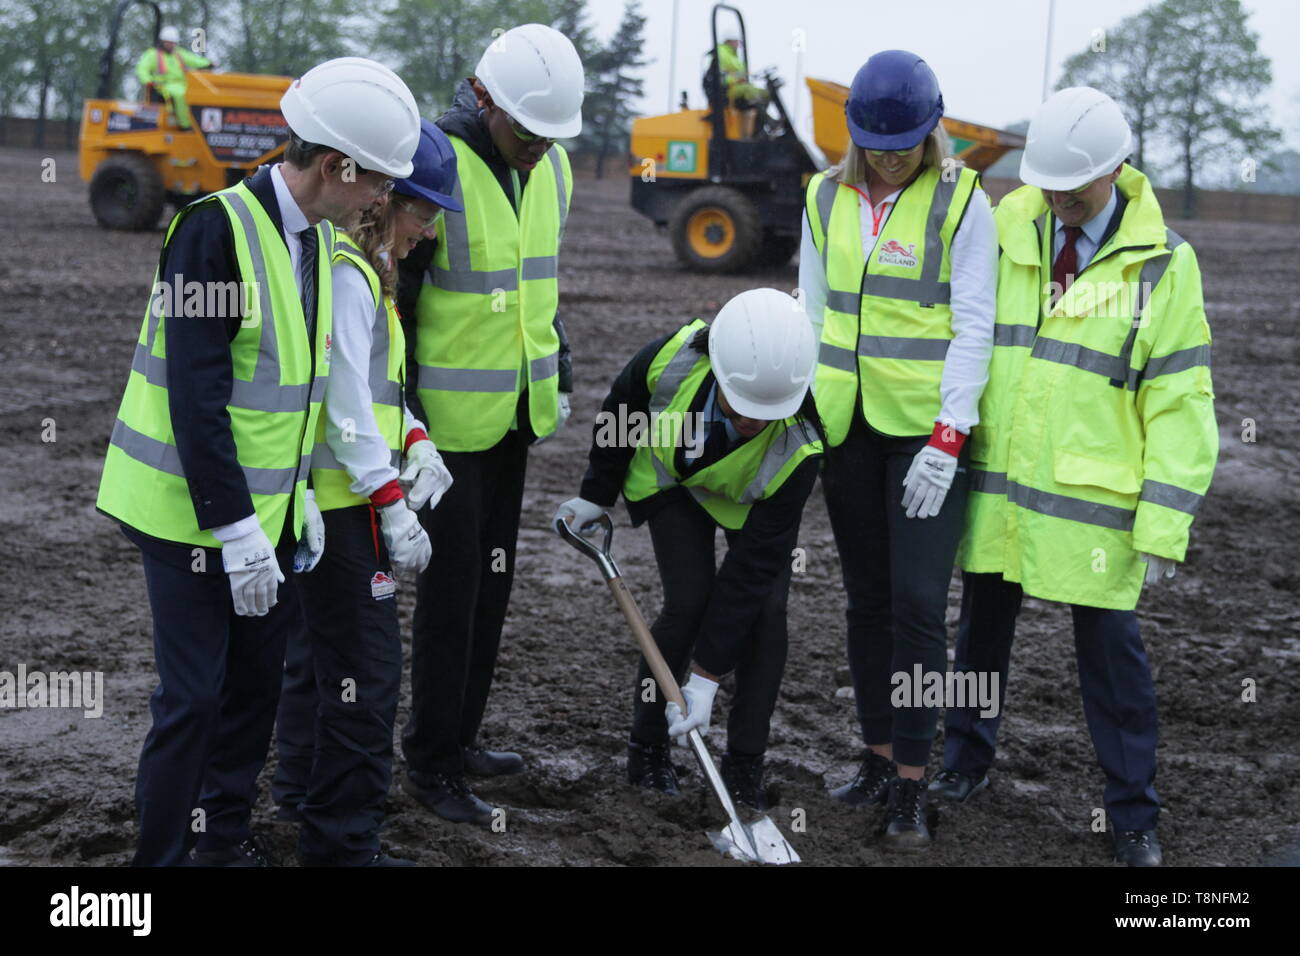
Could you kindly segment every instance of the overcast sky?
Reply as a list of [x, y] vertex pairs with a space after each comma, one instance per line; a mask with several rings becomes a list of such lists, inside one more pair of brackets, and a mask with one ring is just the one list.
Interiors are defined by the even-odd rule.
[[[804, 31], [804, 74], [848, 84], [861, 64], [878, 49], [903, 48], [920, 54], [931, 64], [940, 80], [949, 116], [998, 127], [1030, 117], [1041, 100], [1049, 0], [896, 0], [892, 4], [861, 0], [732, 0], [745, 16], [752, 69], [775, 65], [791, 93], [796, 75], [795, 35]], [[1300, 4], [1293, 0], [1244, 0], [1251, 28], [1259, 37], [1261, 50], [1272, 61], [1273, 83], [1267, 102], [1273, 124], [1283, 129], [1290, 146], [1300, 149], [1300, 58], [1294, 50], [1300, 35]], [[1051, 47], [1051, 84], [1055, 85], [1065, 58], [1087, 47], [1094, 30], [1111, 28], [1124, 18], [1150, 5], [1148, 0], [1057, 0]], [[678, 0], [676, 91], [688, 89], [693, 107], [703, 106], [700, 80], [709, 43], [711, 0]], [[643, 0], [647, 57], [654, 61], [642, 71], [646, 92], [642, 113], [662, 113], [668, 109], [673, 0]], [[611, 36], [622, 14], [623, 0], [587, 0], [595, 32], [603, 41]], [[806, 85], [800, 90], [802, 116], [808, 115]], [[734, 19], [724, 12], [719, 17], [719, 25]]]

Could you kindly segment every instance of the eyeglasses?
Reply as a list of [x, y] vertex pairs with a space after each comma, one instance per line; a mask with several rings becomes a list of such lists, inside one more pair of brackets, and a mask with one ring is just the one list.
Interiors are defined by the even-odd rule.
[[[443, 209], [439, 209], [435, 214], [420, 226], [421, 232], [426, 231], [434, 226], [438, 219], [442, 214]], [[408, 201], [400, 200], [395, 202], [399, 207], [414, 217], [418, 218], [419, 214], [415, 208]]]
[[540, 136], [530, 132], [507, 113], [505, 114], [514, 135], [520, 140], [524, 142], [533, 142], [540, 141], [548, 143], [555, 143], [555, 138]]
[[380, 181], [376, 186], [372, 187], [372, 193], [377, 199], [385, 196], [392, 191], [395, 181], [393, 178], [389, 177], [378, 171], [367, 169], [356, 163], [356, 172], [362, 175], [382, 177]]

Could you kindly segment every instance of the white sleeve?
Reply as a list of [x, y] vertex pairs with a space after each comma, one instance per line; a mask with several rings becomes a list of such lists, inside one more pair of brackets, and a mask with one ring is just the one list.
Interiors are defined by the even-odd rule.
[[352, 480], [350, 488], [356, 494], [367, 496], [398, 477], [398, 471], [391, 463], [391, 452], [387, 442], [381, 435], [375, 420], [368, 378], [373, 336], [375, 306], [369, 283], [357, 267], [342, 260], [332, 266], [333, 334], [331, 365], [323, 402], [327, 444]]
[[950, 423], [965, 435], [979, 422], [979, 401], [988, 380], [988, 368], [992, 355], [995, 320], [998, 245], [995, 221], [985, 193], [977, 188], [972, 196], [964, 217], [953, 239], [951, 254], [951, 323], [954, 336], [947, 351], [940, 385], [941, 411], [936, 421]]
[[799, 255], [799, 270], [798, 281], [801, 292], [800, 297], [814, 330], [816, 341], [820, 342], [828, 290], [828, 286], [823, 263], [813, 240], [806, 212], [802, 220], [801, 245]]
[[415, 417], [403, 400], [403, 412], [404, 416], [403, 437], [405, 444], [405, 437], [409, 434], [411, 430], [416, 429], [427, 432], [425, 424]]

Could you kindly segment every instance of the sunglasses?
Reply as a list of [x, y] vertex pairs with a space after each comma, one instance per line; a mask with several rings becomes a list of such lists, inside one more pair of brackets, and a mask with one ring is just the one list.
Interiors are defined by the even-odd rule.
[[888, 154], [896, 156], [904, 156], [913, 152], [918, 146], [914, 146], [909, 148], [900, 150], [878, 150], [870, 149], [866, 150], [871, 156], [878, 157]]
[[530, 132], [507, 113], [505, 114], [510, 126], [512, 132], [520, 141], [528, 143], [540, 141], [548, 143], [554, 143], [555, 139], [551, 137], [545, 137], [534, 134]]
[[[434, 226], [438, 219], [443, 214], [440, 208], [437, 212], [420, 226], [421, 232], [426, 231]], [[415, 208], [408, 202], [403, 200], [399, 200], [395, 202], [399, 207], [414, 217], [418, 218], [419, 214]]]

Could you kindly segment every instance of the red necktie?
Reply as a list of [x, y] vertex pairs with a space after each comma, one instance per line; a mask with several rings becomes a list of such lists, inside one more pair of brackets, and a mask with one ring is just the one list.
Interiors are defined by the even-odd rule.
[[1078, 260], [1076, 242], [1083, 229], [1077, 226], [1064, 226], [1065, 236], [1064, 242], [1052, 268], [1053, 294], [1052, 299], [1053, 304], [1075, 279], [1078, 268]]

